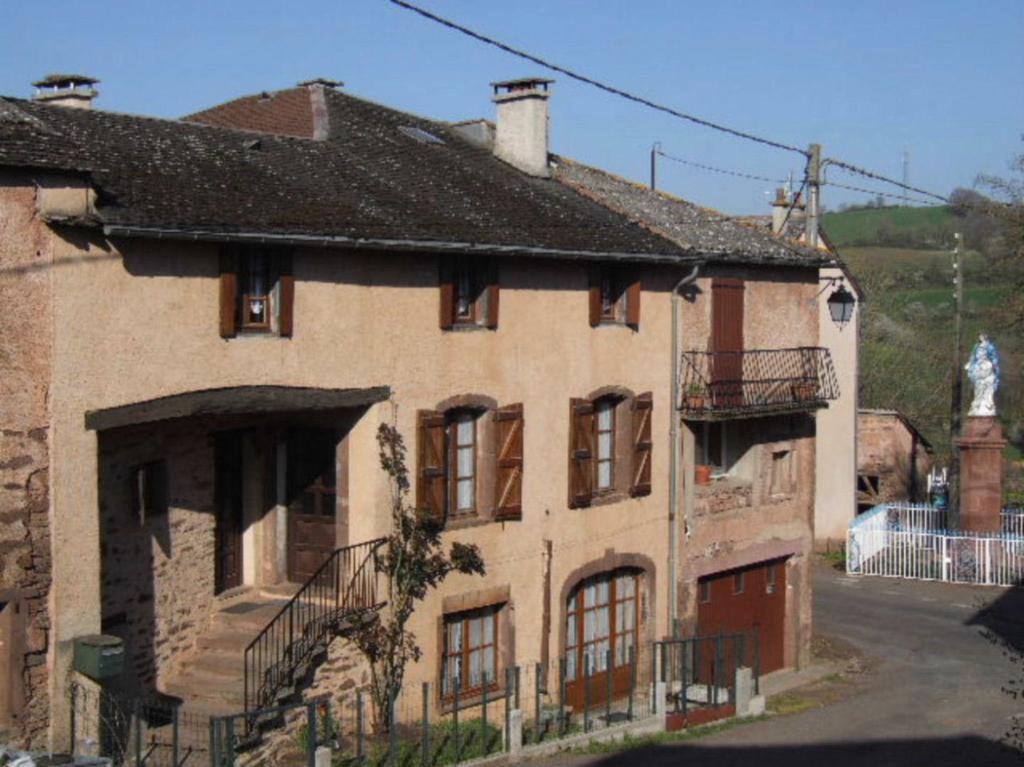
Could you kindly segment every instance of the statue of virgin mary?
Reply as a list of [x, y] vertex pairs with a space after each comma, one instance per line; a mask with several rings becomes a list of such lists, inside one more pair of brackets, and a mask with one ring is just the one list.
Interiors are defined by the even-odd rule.
[[999, 355], [995, 346], [983, 332], [972, 350], [969, 362], [965, 367], [974, 389], [974, 397], [968, 413], [969, 416], [996, 416], [995, 395], [999, 385], [1000, 371]]

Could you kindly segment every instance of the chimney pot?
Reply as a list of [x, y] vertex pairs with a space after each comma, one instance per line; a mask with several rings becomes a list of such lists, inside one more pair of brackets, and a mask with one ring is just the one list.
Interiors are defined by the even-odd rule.
[[494, 152], [497, 157], [530, 175], [547, 178], [550, 174], [548, 162], [549, 146], [549, 87], [553, 80], [545, 78], [522, 78], [491, 83], [494, 93], [493, 100], [497, 106], [497, 116], [494, 140]]
[[65, 74], [51, 74], [31, 84], [38, 90], [33, 97], [34, 100], [65, 107], [91, 109], [94, 98], [98, 97], [98, 92], [93, 86], [101, 81], [85, 75]]

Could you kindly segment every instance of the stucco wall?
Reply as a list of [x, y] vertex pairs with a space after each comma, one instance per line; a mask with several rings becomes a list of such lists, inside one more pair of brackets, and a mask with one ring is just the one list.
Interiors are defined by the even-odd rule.
[[[831, 318], [826, 301], [835, 288], [828, 287], [818, 297], [820, 344], [830, 350], [841, 395], [817, 416], [817, 479], [815, 505], [815, 537], [819, 547], [825, 548], [845, 541], [846, 531], [856, 512], [858, 373], [858, 351], [860, 303], [855, 304], [853, 318], [845, 327], [838, 327]], [[842, 278], [840, 269], [821, 269], [821, 278]], [[853, 291], [853, 287], [846, 281], [847, 289]]]
[[[361, 542], [386, 532], [387, 487], [379, 467], [374, 436], [378, 423], [394, 420], [414, 451], [416, 412], [459, 394], [481, 394], [501, 404], [525, 404], [525, 465], [522, 521], [484, 524], [450, 533], [448, 537], [479, 544], [487, 567], [487, 577], [452, 576], [418, 613], [413, 623], [425, 660], [409, 672], [409, 682], [434, 681], [438, 654], [436, 622], [444, 597], [507, 584], [515, 607], [515, 662], [530, 663], [544, 656], [544, 627], [549, 623], [549, 652], [558, 653], [557, 633], [565, 615], [559, 596], [575, 576], [596, 560], [641, 554], [655, 565], [644, 581], [651, 596], [644, 608], [651, 637], [669, 632], [665, 563], [668, 555], [669, 287], [683, 272], [645, 270], [640, 329], [588, 326], [587, 269], [581, 264], [518, 260], [501, 262], [501, 322], [497, 331], [442, 332], [438, 327], [437, 261], [433, 257], [312, 250], [295, 253], [295, 337], [218, 337], [217, 249], [213, 246], [135, 240], [112, 243], [81, 238], [62, 240], [56, 256], [64, 265], [56, 281], [56, 323], [63, 330], [55, 346], [54, 422], [59, 438], [54, 457], [65, 468], [54, 477], [55, 543], [68, 565], [58, 574], [56, 603], [62, 640], [99, 628], [101, 606], [96, 435], [84, 429], [83, 412], [203, 388], [257, 384], [345, 387], [391, 386], [395, 402], [372, 406], [349, 433], [349, 541]], [[648, 497], [572, 510], [567, 507], [568, 400], [610, 385], [653, 394], [653, 491]], [[816, 278], [751, 269], [746, 300], [748, 348], [813, 344], [817, 331], [811, 306]], [[683, 348], [706, 348], [708, 292], [683, 310]], [[551, 599], [545, 604], [545, 581], [549, 570]]]
[[0, 307], [0, 338], [4, 339], [0, 350], [0, 601], [17, 611], [18, 635], [9, 639], [15, 643], [15, 694], [24, 705], [6, 738], [0, 721], [0, 740], [39, 747], [45, 743], [48, 708], [46, 655], [50, 639], [48, 602], [51, 574], [49, 519], [50, 418], [48, 411], [51, 356], [51, 251], [49, 231], [34, 218], [35, 190], [26, 178], [0, 170]]

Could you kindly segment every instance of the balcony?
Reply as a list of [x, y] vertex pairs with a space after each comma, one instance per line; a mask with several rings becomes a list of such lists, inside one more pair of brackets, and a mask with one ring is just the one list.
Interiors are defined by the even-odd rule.
[[710, 421], [784, 413], [805, 412], [827, 406], [827, 401], [838, 399], [839, 389], [829, 350], [818, 347], [720, 352], [686, 351], [682, 352], [680, 409], [687, 420]]

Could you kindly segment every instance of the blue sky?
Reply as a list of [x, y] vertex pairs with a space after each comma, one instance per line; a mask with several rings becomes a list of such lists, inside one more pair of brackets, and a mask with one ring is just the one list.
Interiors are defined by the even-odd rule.
[[[1019, 0], [895, 0], [758, 1], [612, 0], [420, 0], [424, 7], [567, 67], [679, 109], [790, 144], [823, 143], [825, 154], [901, 178], [903, 150], [910, 150], [910, 182], [944, 194], [957, 185], [970, 186], [978, 172], [1003, 174], [1011, 157], [1024, 151], [1024, 3]], [[341, 79], [353, 94], [427, 116], [452, 120], [493, 115], [489, 81], [549, 72], [463, 37], [382, 0], [235, 3], [189, 0], [80, 3], [55, 0], [42, 12], [35, 4], [6, 0], [0, 32], [0, 95], [30, 96], [30, 81], [52, 71], [80, 72], [101, 78], [99, 108], [173, 118], [243, 94], [289, 87], [315, 75]], [[555, 75], [551, 134], [555, 151], [645, 182], [651, 143], [659, 140], [666, 152], [698, 162], [774, 178], [802, 173], [801, 157], [735, 139], [662, 115]], [[696, 202], [736, 213], [766, 212], [771, 183], [736, 179], [662, 161], [659, 186]], [[865, 200], [864, 195], [826, 188], [825, 206]], [[863, 179], [832, 173], [833, 180], [885, 189]]]

